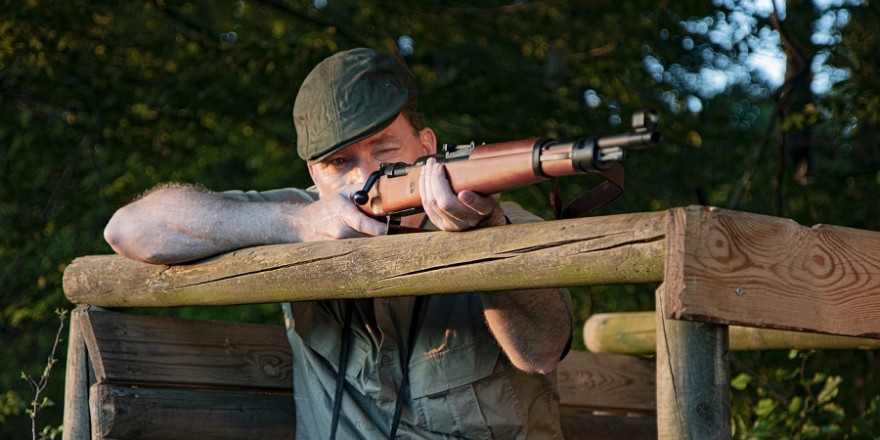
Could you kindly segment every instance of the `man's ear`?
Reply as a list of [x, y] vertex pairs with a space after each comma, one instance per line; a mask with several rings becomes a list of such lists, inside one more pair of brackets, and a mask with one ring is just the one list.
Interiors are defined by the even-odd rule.
[[307, 168], [310, 175], [311, 181], [312, 179], [313, 184], [316, 184], [315, 172], [312, 164], [307, 163]]
[[419, 133], [419, 139], [424, 149], [425, 155], [431, 155], [436, 153], [437, 149], [436, 141], [437, 143], [436, 135], [430, 127], [424, 127]]
[[317, 189], [320, 198], [323, 198], [321, 187], [319, 184], [319, 179], [316, 178], [317, 171], [314, 164], [307, 164], [307, 168], [309, 172], [311, 179], [313, 183]]

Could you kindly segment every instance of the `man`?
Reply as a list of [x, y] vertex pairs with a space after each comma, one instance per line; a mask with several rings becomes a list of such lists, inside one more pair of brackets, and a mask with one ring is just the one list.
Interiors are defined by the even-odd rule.
[[[298, 438], [432, 438], [561, 438], [553, 372], [571, 340], [570, 298], [564, 289], [536, 290], [356, 300], [300, 302], [285, 305], [285, 316], [293, 352]], [[163, 186], [116, 212], [104, 232], [107, 240], [119, 254], [146, 262], [173, 264], [253, 245], [385, 235], [385, 223], [364, 215], [350, 199], [381, 162], [409, 162], [436, 151], [436, 137], [432, 130], [423, 126], [415, 110], [416, 90], [412, 75], [392, 57], [365, 48], [338, 53], [319, 63], [303, 83], [293, 106], [299, 153], [306, 162], [317, 192], [288, 189], [265, 192], [210, 192], [183, 185]], [[506, 213], [496, 199], [468, 191], [452, 193], [442, 165], [430, 158], [418, 181], [425, 213], [404, 218], [404, 225], [454, 231], [535, 219], [514, 206]]]

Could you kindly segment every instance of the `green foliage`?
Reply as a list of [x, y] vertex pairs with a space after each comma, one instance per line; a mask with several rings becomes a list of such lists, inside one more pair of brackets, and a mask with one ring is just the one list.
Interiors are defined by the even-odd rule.
[[[866, 354], [859, 352], [824, 353], [792, 350], [788, 352], [775, 352], [740, 354], [735, 357], [733, 371], [739, 370], [731, 381], [734, 439], [797, 439], [828, 438], [873, 439], [880, 430], [877, 408], [878, 399], [876, 393], [864, 389], [865, 385], [877, 389], [866, 382], [875, 378], [872, 369], [876, 368], [872, 353], [865, 359], [858, 359]], [[838, 369], [833, 367], [844, 365], [849, 367]], [[832, 357], [843, 358], [843, 362]]]
[[[264, 189], [309, 185], [308, 173], [295, 154], [291, 107], [300, 81], [317, 61], [336, 51], [364, 45], [394, 52], [412, 42], [412, 52], [404, 57], [422, 89], [421, 108], [443, 142], [488, 142], [539, 136], [567, 139], [625, 130], [630, 113], [643, 108], [659, 108], [666, 140], [662, 147], [631, 155], [627, 162], [627, 192], [599, 214], [659, 210], [696, 202], [788, 217], [805, 224], [824, 223], [879, 230], [880, 156], [877, 139], [880, 110], [876, 32], [880, 18], [877, 3], [833, 2], [826, 9], [794, 8], [783, 19], [786, 35], [803, 43], [816, 21], [831, 14], [837, 24], [829, 44], [803, 44], [849, 74], [828, 93], [779, 116], [780, 102], [775, 87], [742, 65], [778, 34], [768, 15], [751, 9], [751, 3], [718, 1], [544, 2], [403, 0], [394, 2], [328, 1], [257, 0], [229, 2], [138, 0], [127, 2], [4, 2], [0, 25], [0, 176], [0, 344], [3, 351], [0, 373], [0, 437], [19, 437], [28, 430], [26, 386], [19, 373], [43, 364], [55, 336], [53, 310], [70, 307], [62, 292], [62, 270], [76, 256], [111, 253], [100, 232], [115, 209], [163, 181], [193, 182], [212, 189]], [[736, 410], [742, 433], [767, 428], [776, 435], [803, 436], [817, 429], [824, 438], [863, 438], [878, 429], [878, 385], [869, 372], [875, 362], [869, 354], [848, 354], [849, 364], [837, 363], [836, 357], [810, 353], [790, 359], [768, 356], [745, 359], [733, 385], [749, 395]], [[653, 286], [613, 286], [577, 290], [575, 297], [579, 320], [592, 311], [648, 310], [653, 307]], [[235, 308], [158, 310], [177, 315], [278, 322], [277, 307], [270, 305]], [[779, 144], [780, 134], [810, 128], [809, 169], [801, 173], [791, 152]], [[507, 195], [549, 219], [548, 185], [537, 185]], [[564, 196], [569, 200], [598, 182], [587, 178], [563, 180]], [[703, 72], [731, 73], [729, 86], [715, 91]], [[60, 405], [40, 409], [40, 417], [53, 427], [61, 423]], [[62, 380], [56, 375], [43, 395], [52, 401], [62, 402]], [[810, 367], [790, 378], [798, 359]]]

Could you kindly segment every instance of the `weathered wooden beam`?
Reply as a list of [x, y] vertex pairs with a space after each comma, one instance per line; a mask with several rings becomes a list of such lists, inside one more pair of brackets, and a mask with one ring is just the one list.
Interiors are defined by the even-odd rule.
[[[586, 347], [593, 353], [609, 353], [634, 355], [656, 353], [656, 320], [655, 311], [647, 312], [628, 312], [596, 314], [589, 317], [584, 324], [583, 336]], [[866, 338], [736, 326], [729, 326], [730, 351], [753, 351], [787, 349], [807, 350], [812, 349], [880, 349], [880, 339]]]
[[514, 225], [456, 233], [441, 232], [248, 248], [192, 264], [172, 266], [143, 264], [117, 256], [94, 256], [78, 258], [64, 272], [64, 291], [72, 303], [118, 307], [243, 304], [304, 300], [416, 295], [521, 288], [649, 282], [661, 281], [667, 212], [654, 212]]
[[662, 292], [664, 284], [657, 291], [657, 408], [658, 440], [716, 440], [729, 439], [731, 434], [730, 415], [730, 378], [728, 356], [728, 335], [727, 326], [703, 322], [693, 322], [669, 319], [662, 312], [665, 308]]
[[[294, 421], [290, 348], [283, 326], [197, 320], [133, 314], [102, 310], [78, 309], [76, 316], [96, 370], [95, 383], [91, 388], [91, 412], [85, 400], [84, 415], [92, 414], [93, 437], [86, 435], [81, 438], [282, 438], [291, 435]], [[608, 438], [601, 433], [618, 433], [622, 438], [642, 438], [656, 436], [655, 413], [654, 361], [631, 356], [600, 354], [573, 351], [559, 364], [558, 386], [567, 438]], [[591, 415], [593, 411], [612, 415]], [[251, 434], [246, 431], [260, 427]]]
[[560, 407], [564, 410], [568, 409], [582, 412], [588, 410], [626, 414], [638, 414], [654, 417], [656, 409], [655, 362], [631, 356], [608, 354], [598, 354], [572, 350], [559, 365], [557, 373], [557, 387], [560, 397]]
[[159, 316], [140, 315], [108, 311], [88, 312], [83, 313], [84, 321], [83, 332], [95, 371], [96, 381], [101, 384], [107, 383], [145, 386], [196, 387], [204, 389], [238, 388], [257, 389], [267, 392], [290, 392], [292, 385], [292, 356], [283, 326], [182, 319]]
[[283, 395], [263, 394], [229, 391], [207, 391], [192, 389], [171, 389], [104, 385], [96, 384], [91, 387], [91, 402], [95, 409], [94, 438], [177, 440], [202, 439], [293, 439], [295, 435], [295, 424], [294, 399], [291, 394]]
[[89, 362], [85, 343], [82, 332], [83, 309], [78, 308], [73, 310], [70, 316], [68, 347], [65, 375], [65, 387], [63, 421], [64, 430], [62, 436], [63, 440], [87, 440], [91, 438], [90, 416], [89, 409]]
[[561, 423], [564, 440], [641, 440], [657, 438], [657, 425], [655, 416], [632, 416], [616, 414], [569, 413], [562, 411]]
[[820, 225], [808, 228], [786, 219], [703, 207], [671, 209], [670, 227], [665, 275], [666, 315], [671, 318], [770, 328], [812, 331], [853, 336], [880, 337], [880, 257], [880, 233], [833, 226]]

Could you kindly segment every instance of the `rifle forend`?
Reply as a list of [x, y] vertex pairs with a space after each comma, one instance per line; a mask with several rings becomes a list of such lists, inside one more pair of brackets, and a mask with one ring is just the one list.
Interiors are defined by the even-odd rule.
[[633, 132], [561, 142], [546, 138], [522, 140], [479, 145], [471, 144], [455, 145], [445, 144], [443, 153], [422, 157], [412, 164], [400, 163], [386, 163], [370, 175], [363, 189], [354, 194], [353, 200], [364, 212], [373, 217], [402, 216], [420, 212], [422, 207], [418, 183], [421, 167], [429, 157], [434, 157], [445, 166], [452, 190], [457, 193], [469, 189], [485, 196], [530, 185], [547, 179], [578, 174], [601, 173], [625, 158], [626, 151], [647, 148], [655, 145], [663, 139], [657, 128], [659, 117], [656, 111], [647, 110], [635, 113], [632, 118]]

